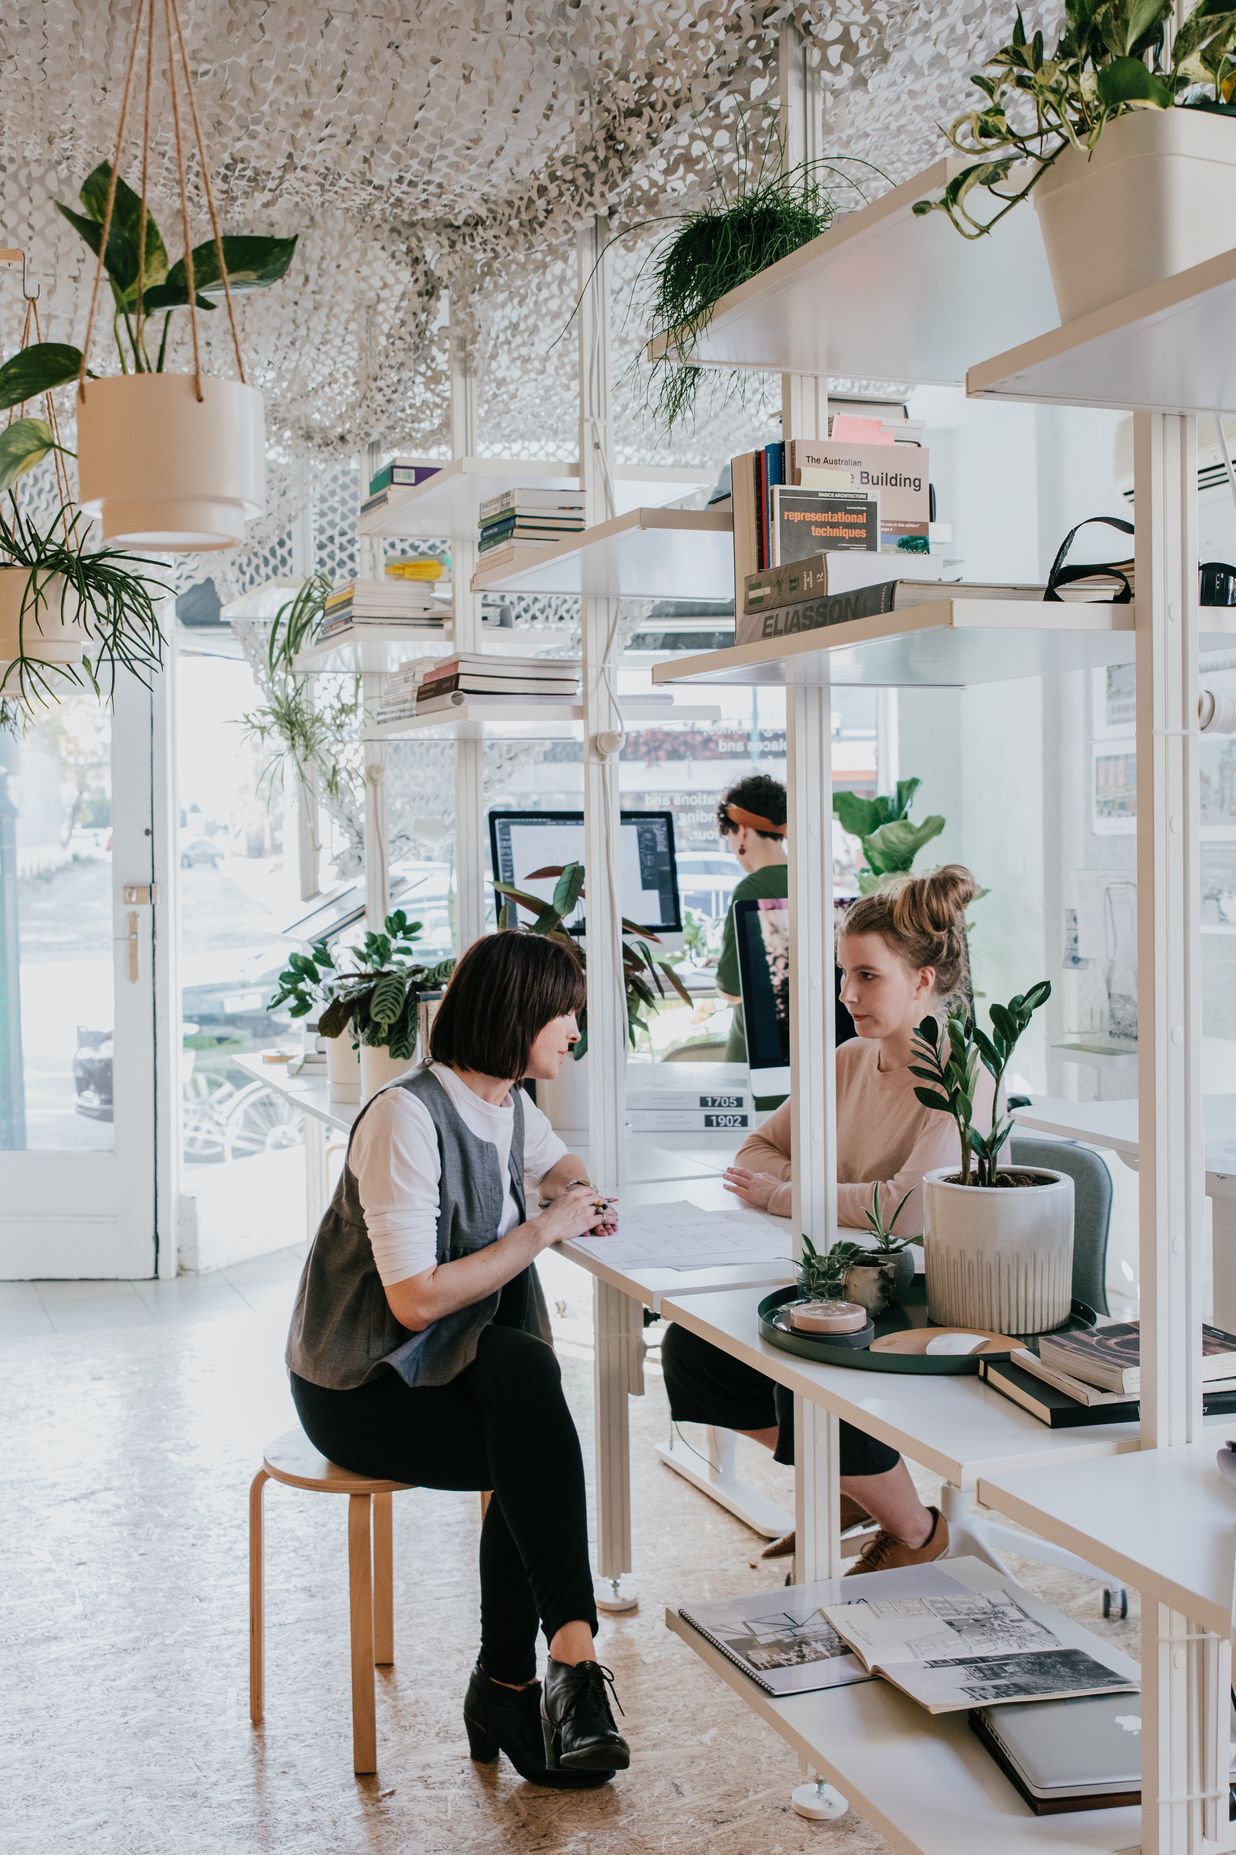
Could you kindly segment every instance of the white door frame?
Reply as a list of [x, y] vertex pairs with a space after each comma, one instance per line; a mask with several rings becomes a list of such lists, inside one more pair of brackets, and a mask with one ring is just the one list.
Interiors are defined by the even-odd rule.
[[[114, 1146], [108, 1151], [37, 1150], [0, 1153], [0, 1277], [11, 1280], [149, 1277], [156, 1273], [155, 1048], [154, 903], [124, 901], [129, 885], [154, 896], [156, 851], [153, 793], [155, 697], [131, 676], [117, 678], [112, 731], [112, 932], [115, 1011], [113, 1047]], [[166, 733], [163, 691], [159, 692], [160, 733]]]

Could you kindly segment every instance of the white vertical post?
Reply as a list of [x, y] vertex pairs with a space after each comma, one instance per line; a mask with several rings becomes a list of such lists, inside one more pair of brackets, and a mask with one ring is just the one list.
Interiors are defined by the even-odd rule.
[[[1180, 1446], [1201, 1436], [1200, 1335], [1204, 1262], [1204, 1156], [1201, 1083], [1199, 802], [1197, 704], [1198, 569], [1196, 527], [1196, 425], [1190, 416], [1137, 413], [1135, 419], [1138, 945], [1139, 991], [1140, 1243], [1143, 1447]], [[1202, 1847], [1204, 1820], [1214, 1824], [1216, 1811], [1199, 1800], [1198, 1718], [1215, 1705], [1213, 1657], [1183, 1614], [1147, 1602], [1142, 1619], [1143, 1731], [1143, 1848], [1146, 1855], [1192, 1855]]]
[[[295, 802], [297, 867], [299, 891], [302, 900], [311, 900], [320, 891], [320, 815], [317, 794], [307, 780], [300, 776], [296, 781]], [[305, 460], [298, 461], [299, 508], [291, 526], [292, 571], [295, 578], [303, 582], [313, 571], [316, 549], [315, 516], [311, 474]], [[312, 707], [316, 702], [316, 678], [306, 677], [304, 681], [304, 698]]]
[[[389, 882], [386, 787], [386, 746], [367, 738], [362, 749], [364, 786], [363, 851], [367, 924], [377, 932], [382, 928], [389, 906]], [[383, 573], [383, 542], [377, 538], [364, 536], [359, 539], [357, 571], [359, 577], [381, 578]], [[363, 712], [367, 723], [376, 715], [382, 693], [383, 674], [376, 671], [365, 671], [361, 679]], [[380, 463], [379, 447], [372, 442], [367, 448], [362, 466], [367, 484]]]
[[[482, 934], [484, 925], [485, 881], [484, 858], [484, 738], [469, 731], [461, 732], [455, 744], [455, 833], [454, 856], [457, 949], [461, 952]], [[457, 289], [451, 291], [449, 310], [450, 443], [453, 457], [462, 458], [476, 453], [475, 322], [468, 299]], [[481, 649], [481, 596], [470, 589], [477, 556], [477, 536], [473, 533], [451, 536], [454, 649], [472, 653]]]
[[[587, 975], [589, 1158], [591, 1176], [604, 1190], [620, 1187], [623, 1174], [627, 1030], [621, 935], [619, 750], [623, 732], [617, 697], [618, 603], [602, 587], [584, 588], [580, 613], [584, 712], [583, 783]], [[642, 1313], [637, 1303], [600, 1282], [594, 1281], [595, 1377], [598, 1434], [596, 1495], [600, 1601], [610, 1607], [627, 1608], [632, 1600], [621, 1584], [631, 1565], [628, 1395], [642, 1388]], [[580, 470], [588, 526], [609, 519], [614, 512], [610, 388], [609, 267], [605, 254], [608, 221], [596, 216], [577, 235], [577, 268], [581, 297], [579, 310]]]
[[[797, 1257], [804, 1232], [818, 1249], [827, 1249], [836, 1238], [836, 1181], [834, 1071], [831, 694], [828, 687], [787, 687], [787, 769], [791, 926], [791, 1060], [794, 1168], [792, 1243]], [[796, 1575], [803, 1581], [841, 1574], [836, 1419], [796, 1398]], [[789, 25], [782, 30], [779, 51], [781, 128], [785, 165], [790, 169], [819, 156], [823, 119], [819, 86], [800, 33]], [[827, 379], [787, 374], [782, 381], [782, 436], [788, 450], [793, 439], [827, 436]]]

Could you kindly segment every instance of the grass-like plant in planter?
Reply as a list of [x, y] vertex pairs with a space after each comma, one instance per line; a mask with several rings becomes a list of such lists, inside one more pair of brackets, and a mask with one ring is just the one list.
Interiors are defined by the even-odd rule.
[[891, 876], [909, 871], [918, 852], [945, 829], [945, 817], [934, 813], [915, 825], [907, 816], [921, 781], [917, 777], [898, 781], [894, 793], [867, 798], [848, 790], [834, 793], [833, 812], [845, 831], [859, 839], [867, 867], [859, 872], [859, 891], [864, 895], [879, 887]]
[[[294, 597], [278, 610], [272, 622], [265, 655], [264, 702], [241, 717], [247, 735], [270, 751], [263, 780], [280, 786], [291, 769], [310, 792], [333, 800], [341, 797], [350, 780], [348, 754], [363, 707], [359, 678], [346, 676], [311, 680], [295, 668], [300, 651], [316, 637], [332, 585], [328, 576], [318, 573], [309, 576]], [[320, 686], [324, 680], [330, 685], [325, 694]]]
[[[509, 930], [519, 925], [516, 910], [521, 906], [534, 917], [525, 931], [554, 939], [569, 947], [586, 969], [585, 951], [563, 925], [586, 895], [584, 865], [575, 861], [564, 866], [551, 866], [531, 872], [525, 881], [556, 878], [553, 899], [549, 902], [510, 883], [494, 885], [506, 899], [499, 926]], [[658, 939], [624, 918], [622, 922], [622, 957], [629, 1043], [634, 1047], [639, 1033], [648, 1030], [648, 1018], [667, 995], [667, 984], [687, 1005], [693, 1002], [681, 980], [664, 959], [656, 957], [648, 943]], [[577, 1015], [581, 1037], [572, 1049], [575, 1060], [581, 1060], [589, 1047], [586, 1008]]]
[[[914, 213], [944, 212], [964, 238], [981, 238], [1038, 187], [1055, 163], [1070, 150], [1088, 157], [1115, 119], [1139, 113], [1182, 109], [1231, 115], [1236, 86], [1236, 13], [1222, 0], [1200, 0], [1174, 33], [1172, 0], [1065, 0], [1063, 27], [1055, 47], [1049, 51], [1042, 30], [1029, 34], [1019, 8], [1010, 38], [971, 79], [982, 100], [943, 131], [954, 151], [969, 160], [936, 199], [917, 202]], [[1144, 228], [1138, 224], [1117, 227], [1119, 237], [1136, 242]], [[980, 218], [973, 209], [984, 194], [996, 210]]]

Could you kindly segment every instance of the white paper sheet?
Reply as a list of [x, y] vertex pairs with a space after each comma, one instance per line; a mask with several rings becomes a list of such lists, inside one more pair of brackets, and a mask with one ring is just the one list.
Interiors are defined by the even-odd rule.
[[614, 1267], [630, 1272], [651, 1268], [683, 1270], [732, 1265], [785, 1258], [788, 1270], [791, 1247], [790, 1225], [787, 1220], [767, 1218], [751, 1212], [707, 1210], [685, 1197], [653, 1205], [619, 1208], [619, 1226], [615, 1235], [579, 1238], [573, 1247], [601, 1255]]

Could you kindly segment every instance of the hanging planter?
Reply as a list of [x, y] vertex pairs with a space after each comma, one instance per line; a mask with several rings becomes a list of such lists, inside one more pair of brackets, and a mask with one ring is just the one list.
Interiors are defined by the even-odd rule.
[[87, 636], [79, 618], [79, 603], [68, 581], [61, 574], [51, 574], [39, 581], [25, 567], [0, 561], [0, 679], [14, 664], [24, 662], [59, 667], [80, 665]]
[[[113, 159], [96, 167], [80, 188], [80, 211], [60, 204], [61, 215], [86, 239], [97, 259], [83, 348], [40, 343], [0, 369], [0, 407], [76, 380], [81, 505], [100, 520], [105, 541], [171, 553], [233, 548], [243, 539], [246, 524], [262, 511], [265, 494], [264, 412], [261, 394], [247, 383], [233, 301], [238, 292], [268, 287], [287, 274], [297, 237], [228, 236], [220, 231], [177, 1], [138, 0]], [[145, 197], [149, 166], [152, 87], [157, 66], [156, 17], [163, 16], [163, 66], [176, 154], [183, 256], [172, 262]], [[237, 378], [217, 378], [204, 371], [198, 318], [225, 304]], [[118, 174], [141, 46], [145, 48], [140, 191], [135, 193]], [[88, 366], [104, 274], [110, 287], [120, 375], [99, 379]], [[187, 112], [211, 226], [211, 239], [195, 247], [190, 242], [184, 121]], [[173, 312], [188, 308], [193, 370], [185, 374], [166, 371]]]

